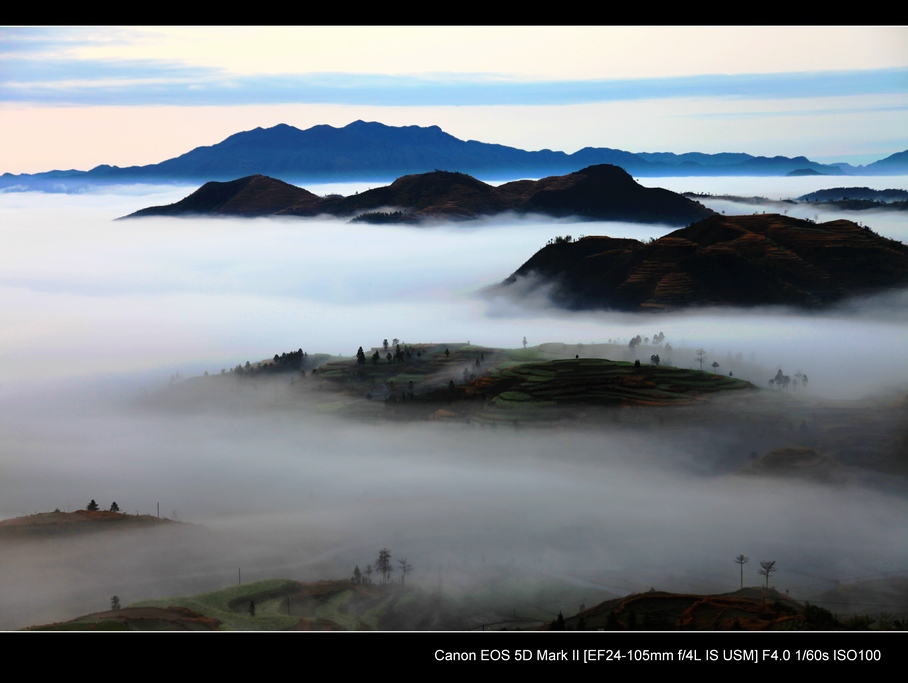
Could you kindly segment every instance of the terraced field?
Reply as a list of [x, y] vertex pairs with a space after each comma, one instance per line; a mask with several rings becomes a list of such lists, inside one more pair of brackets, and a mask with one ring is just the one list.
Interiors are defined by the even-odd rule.
[[635, 366], [631, 363], [591, 358], [587, 359], [570, 359], [525, 363], [499, 368], [489, 375], [474, 381], [474, 391], [494, 396], [492, 403], [498, 407], [554, 406], [568, 404], [582, 404], [594, 406], [649, 405], [684, 405], [699, 402], [704, 394], [754, 388], [750, 383], [721, 375], [676, 368], [653, 366]]

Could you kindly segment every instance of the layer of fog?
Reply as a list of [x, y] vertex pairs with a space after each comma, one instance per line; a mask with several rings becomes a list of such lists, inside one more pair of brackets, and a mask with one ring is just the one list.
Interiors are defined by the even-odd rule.
[[[669, 227], [616, 223], [511, 221], [426, 228], [351, 225], [338, 221], [182, 219], [111, 220], [151, 201], [112, 195], [40, 195], [25, 193], [0, 196], [0, 293], [4, 301], [0, 321], [6, 333], [0, 343], [0, 391], [20, 391], [20, 383], [103, 374], [144, 375], [152, 387], [178, 371], [184, 376], [212, 372], [294, 349], [352, 356], [360, 345], [368, 348], [395, 337], [410, 342], [466, 342], [514, 348], [526, 337], [530, 345], [551, 341], [591, 343], [664, 333], [674, 348], [705, 349], [711, 362], [739, 355], [766, 368], [751, 379], [763, 383], [781, 367], [786, 373], [805, 372], [811, 379], [812, 390], [833, 397], [857, 397], [885, 386], [904, 384], [906, 363], [896, 351], [908, 347], [904, 309], [888, 299], [812, 316], [790, 311], [697, 311], [665, 316], [636, 316], [601, 313], [572, 314], [537, 306], [541, 302], [483, 298], [476, 292], [507, 277], [555, 235], [604, 234], [648, 239], [670, 232]], [[160, 203], [182, 196], [186, 190], [170, 189]]]
[[[315, 580], [347, 577], [356, 563], [363, 569], [383, 546], [415, 566], [414, 582], [454, 595], [508, 569], [530, 575], [553, 575], [594, 585], [589, 600], [655, 588], [678, 591], [734, 590], [738, 577], [731, 559], [742, 551], [754, 559], [745, 583], [758, 586], [757, 560], [775, 559], [780, 569], [772, 584], [802, 600], [842, 580], [902, 569], [908, 564], [908, 500], [899, 492], [732, 476], [750, 458], [745, 447], [705, 474], [702, 465], [727, 436], [688, 432], [641, 433], [631, 428], [598, 432], [590, 430], [478, 429], [463, 425], [366, 425], [305, 414], [289, 405], [221, 416], [210, 410], [152, 410], [126, 404], [116, 407], [75, 405], [66, 396], [44, 402], [41, 412], [5, 404], [3, 514], [81, 508], [93, 497], [105, 508], [115, 499], [125, 512], [155, 513], [158, 502], [163, 515], [202, 524], [215, 535], [121, 538], [84, 545], [71, 540], [46, 551], [31, 548], [4, 556], [0, 603], [17, 606], [20, 626], [25, 605], [57, 618], [100, 609], [112, 593], [127, 601], [228, 587], [242, 568], [244, 582], [277, 577]], [[65, 586], [74, 596], [54, 612]]]
[[[724, 477], [749, 457], [707, 475], [691, 464], [705, 456], [702, 439], [656, 434], [516, 431], [478, 433], [466, 427], [417, 425], [389, 428], [313, 419], [299, 411], [248, 413], [150, 411], [135, 399], [165, 387], [171, 374], [196, 375], [298, 349], [349, 355], [395, 337], [411, 342], [462, 342], [509, 347], [553, 341], [592, 343], [665, 333], [680, 363], [693, 364], [692, 350], [702, 347], [723, 367], [739, 355], [761, 386], [780, 368], [805, 372], [813, 395], [847, 399], [907, 384], [908, 321], [898, 298], [809, 316], [794, 311], [708, 312], [647, 316], [565, 312], [479, 296], [476, 292], [507, 277], [553, 236], [604, 234], [649, 239], [671, 231], [665, 226], [519, 220], [427, 228], [347, 225], [341, 221], [112, 219], [148, 205], [172, 202], [188, 193], [186, 187], [150, 196], [0, 194], [0, 325], [0, 438], [3, 443], [0, 518], [116, 500], [125, 511], [170, 514], [276, 548], [248, 561], [245, 578], [345, 576], [356, 562], [362, 567], [385, 545], [424, 572], [497, 563], [581, 577], [618, 592], [644, 589], [701, 590], [736, 587], [735, 554], [779, 562], [778, 587], [799, 585], [905, 568], [907, 502], [895, 494]], [[122, 588], [89, 580], [88, 573], [73, 581], [103, 602], [116, 590], [125, 603], [166, 590], [146, 577]], [[195, 583], [201, 571], [206, 589], [229, 584], [242, 546], [185, 571]], [[24, 575], [57, 574], [6, 557], [1, 601], [18, 599], [27, 586], [40, 596], [47, 585], [22, 583]], [[712, 179], [696, 179], [692, 189], [728, 192]], [[867, 221], [879, 233], [891, 228]]]

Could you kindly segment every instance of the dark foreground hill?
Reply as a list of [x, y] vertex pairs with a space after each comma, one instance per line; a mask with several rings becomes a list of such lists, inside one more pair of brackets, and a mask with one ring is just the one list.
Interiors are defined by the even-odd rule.
[[731, 593], [715, 595], [681, 594], [652, 590], [604, 602], [559, 622], [554, 620], [548, 630], [609, 630], [618, 631], [641, 630], [725, 631], [732, 630], [765, 631], [841, 630], [847, 628], [829, 611], [809, 604], [803, 605], [772, 589], [747, 588]]
[[542, 286], [550, 287], [552, 302], [571, 309], [607, 309], [631, 311], [663, 310], [694, 306], [725, 306], [792, 305], [802, 307], [819, 307], [849, 296], [867, 294], [908, 285], [908, 246], [880, 236], [869, 229], [843, 219], [820, 224], [779, 215], [713, 216], [647, 244], [631, 239], [588, 237], [576, 240], [558, 238], [539, 251], [501, 285], [521, 294]]
[[697, 202], [665, 189], [643, 187], [617, 166], [597, 165], [566, 175], [511, 182], [495, 187], [463, 173], [440, 171], [400, 177], [392, 184], [347, 197], [331, 196], [320, 198], [307, 191], [261, 175], [251, 176], [225, 183], [210, 182], [179, 202], [166, 206], [143, 209], [126, 217], [212, 215], [251, 216], [303, 216], [330, 215], [374, 222], [417, 223], [428, 220], [463, 220], [491, 216], [507, 212], [565, 217], [574, 216], [595, 220], [620, 220], [681, 225], [713, 214]]
[[[310, 631], [379, 630], [477, 630], [485, 626], [501, 630], [708, 631], [744, 630], [753, 631], [847, 630], [858, 625], [839, 621], [829, 610], [795, 601], [773, 589], [748, 588], [720, 595], [680, 594], [653, 590], [606, 601], [571, 616], [546, 621], [544, 611], [529, 606], [513, 585], [510, 589], [514, 602], [509, 604], [502, 594], [495, 602], [480, 589], [458, 601], [436, 592], [396, 584], [362, 585], [347, 580], [306, 583], [277, 579], [239, 586], [207, 594], [145, 601], [126, 608], [85, 615], [65, 622], [32, 627], [28, 630], [55, 631], [92, 630], [142, 631], [181, 630]], [[902, 620], [893, 625], [901, 628]]]

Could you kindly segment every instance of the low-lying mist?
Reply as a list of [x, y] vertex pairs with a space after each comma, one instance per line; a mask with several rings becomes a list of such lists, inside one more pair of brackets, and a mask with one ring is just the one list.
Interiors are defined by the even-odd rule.
[[513, 347], [551, 342], [627, 344], [634, 336], [664, 333], [677, 365], [696, 367], [695, 349], [704, 348], [707, 362], [764, 387], [779, 368], [809, 375], [809, 395], [841, 401], [908, 386], [908, 322], [900, 293], [809, 315], [792, 310], [698, 311], [659, 316], [557, 311], [543, 304], [480, 296], [480, 290], [507, 277], [555, 235], [609, 234], [646, 240], [672, 228], [629, 224], [519, 220], [423, 228], [356, 225], [324, 220], [147, 219], [114, 223], [113, 219], [147, 205], [171, 202], [188, 192], [169, 189], [159, 196], [0, 194], [0, 321], [0, 438], [4, 476], [0, 480], [0, 518], [116, 501], [124, 512], [175, 516], [209, 530], [167, 555], [170, 541], [85, 546], [69, 541], [65, 550], [22, 549], [0, 561], [0, 627], [9, 628], [101, 609], [114, 593], [124, 602], [231, 585], [240, 567], [244, 578], [343, 578], [386, 546], [413, 565], [415, 582], [457, 576], [480, 580], [484, 567], [501, 566], [588, 582], [617, 593], [649, 589], [712, 592], [737, 588], [737, 554], [754, 557], [749, 585], [757, 585], [758, 560], [777, 560], [776, 586], [797, 598], [829, 586], [828, 582], [908, 567], [908, 504], [903, 485], [827, 485], [737, 476], [752, 454], [720, 431], [559, 428], [482, 429], [458, 424], [365, 424], [324, 414], [286, 393], [287, 377], [258, 384], [259, 399], [220, 402], [216, 394], [236, 389], [234, 378], [211, 378], [212, 393], [188, 400], [168, 386], [169, 377], [213, 373], [296, 349], [349, 356], [391, 340]]

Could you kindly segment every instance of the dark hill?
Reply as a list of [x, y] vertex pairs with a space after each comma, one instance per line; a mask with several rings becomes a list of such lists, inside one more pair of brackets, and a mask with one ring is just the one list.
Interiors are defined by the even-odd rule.
[[908, 200], [908, 191], [900, 189], [877, 190], [866, 187], [840, 187], [819, 190], [800, 196], [797, 200], [812, 202], [835, 202], [847, 200], [867, 200], [877, 202], [896, 202]]
[[[579, 216], [605, 220], [660, 222], [675, 224], [679, 221], [695, 220], [713, 213], [696, 202], [691, 203], [676, 193], [660, 188], [646, 188], [638, 184], [627, 172], [616, 166], [602, 164], [588, 167], [566, 176], [543, 178], [532, 186], [520, 185], [526, 188], [525, 198], [521, 205], [521, 211], [535, 212], [556, 216]], [[500, 188], [501, 193], [506, 194], [513, 191], [509, 183]]]
[[596, 220], [622, 220], [680, 225], [711, 215], [711, 211], [697, 202], [667, 190], [642, 187], [624, 171], [616, 166], [598, 165], [568, 175], [508, 183], [497, 188], [462, 173], [439, 171], [401, 177], [389, 185], [344, 198], [335, 196], [320, 198], [307, 191], [264, 176], [252, 176], [226, 183], [210, 182], [188, 197], [170, 206], [145, 208], [128, 217], [211, 214], [242, 216], [288, 215], [303, 216], [325, 214], [385, 222], [391, 217], [397, 222], [417, 223], [427, 219], [462, 220], [511, 212], [519, 214], [543, 214], [557, 217], [576, 216]]
[[698, 305], [793, 305], [805, 307], [822, 306], [848, 296], [908, 285], [908, 247], [843, 219], [821, 224], [779, 215], [714, 216], [673, 232], [647, 245], [633, 240], [591, 236], [575, 241], [559, 239], [544, 247], [502, 284], [507, 287], [533, 274], [538, 279], [528, 284], [554, 284], [553, 300], [561, 306], [578, 309], [659, 310]]
[[53, 512], [41, 513], [0, 521], [0, 542], [29, 539], [67, 537], [73, 535], [112, 531], [124, 531], [165, 526], [183, 526], [178, 522], [148, 515], [130, 515], [118, 512], [80, 510], [72, 512]]
[[[773, 589], [746, 588], [732, 593], [714, 595], [680, 594], [654, 590], [604, 602], [565, 619], [565, 628], [572, 629], [619, 631], [639, 630], [728, 631], [823, 630], [842, 629], [843, 625], [824, 609], [802, 605]], [[557, 623], [553, 621], [548, 630], [557, 630]]]
[[204, 215], [217, 214], [251, 217], [271, 215], [285, 210], [291, 207], [302, 207], [317, 206], [322, 200], [311, 192], [275, 179], [260, 175], [254, 175], [227, 182], [209, 182], [187, 197], [173, 205], [146, 208], [132, 214], [128, 217]]
[[512, 208], [500, 196], [496, 188], [463, 173], [435, 171], [429, 173], [403, 176], [390, 185], [345, 198], [329, 209], [332, 214], [343, 216], [390, 207], [407, 211], [410, 220], [415, 221], [428, 217], [443, 217], [451, 219], [475, 218], [481, 215], [493, 215]]

